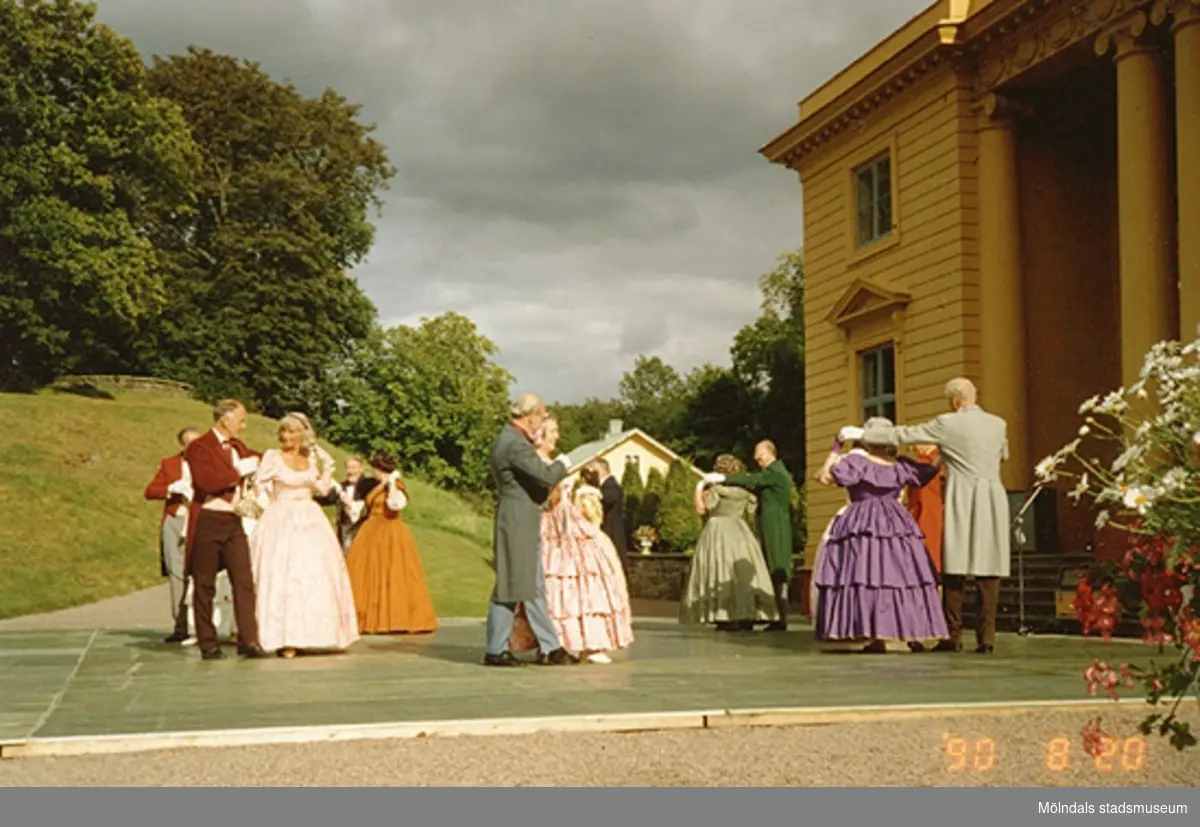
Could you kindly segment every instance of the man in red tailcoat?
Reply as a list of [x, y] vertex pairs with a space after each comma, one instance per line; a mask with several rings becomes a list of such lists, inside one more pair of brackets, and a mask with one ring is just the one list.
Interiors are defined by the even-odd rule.
[[256, 471], [261, 456], [247, 447], [238, 437], [246, 426], [246, 408], [236, 400], [227, 399], [217, 403], [213, 410], [214, 428], [190, 443], [184, 453], [192, 476], [193, 496], [189, 511], [186, 571], [194, 580], [193, 606], [198, 644], [203, 660], [223, 659], [213, 619], [216, 576], [222, 567], [227, 570], [231, 586], [238, 637], [238, 655], [259, 659], [266, 656], [258, 642], [258, 631], [255, 613], [255, 593], [248, 542], [237, 508], [243, 496], [251, 496], [243, 482]]
[[184, 428], [177, 436], [180, 452], [162, 460], [157, 473], [144, 492], [145, 499], [164, 502], [160, 530], [160, 563], [162, 575], [169, 578], [171, 607], [175, 625], [173, 633], [164, 640], [168, 643], [183, 643], [188, 637], [188, 620], [186, 604], [187, 578], [185, 567], [188, 507], [192, 494], [192, 485], [184, 454], [188, 445], [201, 435], [196, 428]]

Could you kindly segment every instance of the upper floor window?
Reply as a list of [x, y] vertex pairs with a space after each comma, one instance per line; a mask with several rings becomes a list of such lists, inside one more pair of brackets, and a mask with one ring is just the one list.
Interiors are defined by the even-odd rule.
[[892, 185], [891, 153], [887, 152], [855, 170], [854, 179], [856, 219], [856, 246], [862, 247], [886, 237], [892, 233]]
[[864, 422], [871, 417], [886, 417], [894, 423], [896, 419], [895, 368], [895, 353], [893, 344], [889, 343], [885, 345], [862, 352], [859, 357], [861, 388], [862, 417]]

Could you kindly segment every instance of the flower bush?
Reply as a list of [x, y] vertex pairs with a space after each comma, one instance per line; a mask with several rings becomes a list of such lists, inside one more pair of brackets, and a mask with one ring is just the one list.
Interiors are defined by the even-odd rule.
[[[1074, 606], [1085, 635], [1098, 634], [1110, 640], [1125, 613], [1137, 614], [1146, 641], [1156, 644], [1163, 663], [1152, 659], [1148, 668], [1095, 661], [1083, 671], [1089, 694], [1104, 692], [1115, 699], [1121, 690], [1142, 689], [1155, 711], [1140, 724], [1143, 735], [1157, 732], [1179, 750], [1196, 745], [1197, 739], [1178, 715], [1179, 706], [1192, 695], [1200, 702], [1196, 684], [1200, 670], [1200, 570], [1197, 566], [1197, 550], [1200, 546], [1200, 343], [1162, 342], [1147, 354], [1138, 380], [1131, 386], [1085, 401], [1078, 410], [1083, 420], [1077, 438], [1037, 464], [1034, 498], [1042, 489], [1065, 480], [1075, 482], [1068, 495], [1076, 503], [1088, 501], [1097, 508], [1096, 528], [1125, 532], [1129, 547], [1121, 558], [1098, 566], [1080, 576]], [[1094, 752], [1106, 737], [1097, 718], [1084, 729], [1084, 747]]]

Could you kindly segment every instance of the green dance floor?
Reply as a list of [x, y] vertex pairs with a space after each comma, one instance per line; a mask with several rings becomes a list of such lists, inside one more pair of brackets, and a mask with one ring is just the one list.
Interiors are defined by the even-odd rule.
[[817, 652], [811, 632], [726, 634], [648, 619], [635, 625], [637, 642], [613, 664], [490, 670], [480, 665], [484, 630], [478, 621], [449, 621], [434, 636], [365, 638], [348, 653], [255, 661], [236, 660], [202, 662], [196, 649], [162, 644], [160, 631], [0, 632], [0, 742], [81, 736], [482, 719], [814, 707], [1074, 701], [1085, 699], [1082, 670], [1095, 657], [1114, 660], [1145, 659], [1153, 650], [1138, 644], [1075, 639], [1000, 636], [995, 654], [833, 654]]

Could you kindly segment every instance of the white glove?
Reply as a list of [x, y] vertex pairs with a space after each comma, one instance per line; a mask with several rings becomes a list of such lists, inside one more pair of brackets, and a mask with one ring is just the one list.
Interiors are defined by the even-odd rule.
[[561, 463], [565, 469], [569, 471], [571, 467], [571, 462], [567, 454], [561, 454], [553, 461], [556, 463]]
[[707, 483], [716, 484], [723, 483], [726, 478], [724, 474], [716, 473], [709, 473], [704, 475], [704, 481]]
[[192, 488], [186, 481], [181, 479], [170, 484], [167, 489], [168, 496], [179, 496], [191, 500]]
[[239, 472], [240, 476], [245, 477], [251, 475], [258, 469], [259, 463], [259, 459], [252, 456], [240, 459], [235, 464], [235, 469]]
[[839, 431], [837, 437], [838, 442], [843, 443], [850, 441], [858, 441], [862, 439], [864, 435], [864, 429], [856, 426], [846, 426]]

